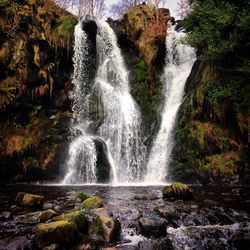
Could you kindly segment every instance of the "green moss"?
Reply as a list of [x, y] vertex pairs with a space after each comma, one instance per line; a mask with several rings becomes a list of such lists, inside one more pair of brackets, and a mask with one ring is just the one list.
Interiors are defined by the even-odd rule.
[[34, 234], [35, 232], [35, 237], [36, 245], [40, 248], [56, 243], [62, 246], [71, 244], [71, 245], [77, 241], [79, 237], [79, 235], [76, 227], [74, 223], [63, 220], [61, 221], [52, 222], [45, 224], [40, 224], [36, 226], [33, 230]]
[[100, 197], [96, 196], [93, 196], [83, 201], [81, 207], [83, 209], [88, 209], [99, 208], [103, 206], [102, 199]]
[[101, 219], [98, 217], [97, 217], [94, 222], [90, 225], [90, 229], [89, 230], [90, 234], [103, 235], [104, 232]]
[[83, 192], [79, 192], [76, 196], [76, 198], [80, 200], [82, 202], [87, 199], [90, 198], [88, 195]]
[[70, 15], [68, 16], [62, 16], [59, 18], [58, 25], [56, 29], [59, 36], [64, 36], [62, 37], [70, 38], [73, 34], [74, 28], [76, 24], [76, 18], [74, 16], [70, 16]]
[[54, 210], [50, 209], [48, 209], [48, 210], [40, 212], [37, 218], [38, 220], [38, 222], [45, 222], [50, 219], [56, 215], [56, 212]]
[[78, 211], [74, 211], [69, 213], [63, 214], [61, 215], [53, 218], [54, 221], [66, 221], [74, 223], [80, 232], [85, 233], [87, 230], [87, 219], [83, 212]]
[[188, 199], [192, 198], [192, 194], [190, 189], [186, 184], [179, 182], [173, 182], [170, 186], [164, 187], [162, 193], [163, 191], [163, 197], [171, 199]]
[[44, 196], [40, 195], [29, 194], [27, 193], [19, 192], [16, 197], [16, 200], [17, 204], [22, 206], [29, 207], [38, 206], [42, 205], [45, 198]]

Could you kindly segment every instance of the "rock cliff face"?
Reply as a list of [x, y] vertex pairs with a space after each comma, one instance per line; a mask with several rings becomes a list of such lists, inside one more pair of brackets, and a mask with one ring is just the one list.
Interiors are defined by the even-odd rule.
[[[177, 126], [176, 139], [176, 145], [174, 151], [174, 159], [172, 169], [173, 178], [191, 182], [214, 183], [219, 183], [238, 184], [242, 182], [247, 185], [246, 179], [248, 179], [249, 169], [247, 156], [249, 152], [248, 144], [249, 140], [248, 136], [249, 132], [249, 114], [247, 109], [238, 107], [234, 101], [228, 97], [224, 96], [219, 97], [222, 85], [216, 87], [216, 83], [220, 82], [221, 80], [226, 81], [232, 77], [228, 74], [224, 74], [219, 70], [212, 66], [198, 59], [195, 63], [187, 82], [186, 91], [187, 96], [180, 110], [179, 118]], [[212, 97], [211, 92], [215, 96], [214, 88], [220, 101], [216, 102]], [[240, 93], [236, 91], [235, 94], [238, 98]], [[245, 94], [247, 97], [247, 87]]]
[[69, 92], [72, 88], [70, 81], [70, 77], [72, 69], [72, 43], [74, 26], [77, 20], [74, 16], [55, 5], [53, 1], [33, 0], [25, 0], [21, 1], [1, 1], [0, 6], [0, 114], [1, 118], [0, 125], [0, 152], [1, 178], [6, 180], [9, 176], [16, 181], [43, 179], [48, 177], [47, 170], [52, 180], [57, 174], [55, 166], [61, 163], [56, 160], [59, 153], [63, 150], [61, 146], [67, 137], [68, 131], [66, 124], [71, 115], [67, 110], [70, 106]]
[[170, 13], [168, 9], [161, 9], [157, 10], [154, 5], [149, 5], [141, 4], [130, 9], [126, 14], [116, 21], [109, 19], [107, 20], [116, 33], [125, 58], [125, 60], [130, 72], [130, 82], [132, 94], [141, 108], [144, 118], [146, 128], [150, 134], [150, 129], [157, 119], [157, 110], [160, 103], [162, 85], [160, 80], [165, 59], [165, 41], [167, 33], [168, 22], [170, 21], [174, 22], [174, 18], [170, 16]]

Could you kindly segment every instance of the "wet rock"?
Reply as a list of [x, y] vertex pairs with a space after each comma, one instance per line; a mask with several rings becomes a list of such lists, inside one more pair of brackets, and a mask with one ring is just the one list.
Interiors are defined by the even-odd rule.
[[143, 236], [155, 236], [157, 237], [166, 235], [166, 222], [164, 219], [158, 218], [154, 218], [142, 217], [141, 219], [140, 217], [139, 224], [140, 230]]
[[250, 232], [242, 232], [240, 233], [239, 233], [233, 236], [231, 240], [230, 238], [230, 243], [232, 243], [232, 244], [236, 249], [240, 249], [244, 250], [245, 249], [247, 250], [250, 245]]
[[15, 216], [14, 219], [14, 220], [16, 224], [34, 224], [38, 223], [38, 217], [40, 213], [41, 212], [31, 212], [33, 213], [28, 213], [20, 215]]
[[159, 213], [159, 215], [165, 218], [170, 222], [174, 221], [172, 220], [177, 220], [179, 219], [179, 215], [176, 209], [173, 205], [165, 205], [163, 206], [159, 206], [154, 209], [155, 211]]
[[45, 202], [43, 205], [43, 209], [45, 210], [52, 209], [53, 208], [53, 204], [49, 202]]
[[64, 220], [65, 221], [60, 221], [52, 222], [45, 224], [40, 224], [36, 226], [33, 230], [35, 234], [35, 239], [36, 245], [40, 248], [46, 247], [50, 244], [58, 244], [63, 246], [66, 245], [71, 245], [75, 243], [79, 238], [79, 233], [75, 224]]
[[83, 203], [81, 205], [81, 209], [93, 209], [103, 207], [103, 203], [101, 198], [97, 196], [93, 196], [83, 201]]
[[49, 246], [43, 248], [43, 250], [60, 250], [59, 245], [57, 244], [53, 244]]
[[79, 232], [84, 233], [86, 233], [88, 229], [88, 225], [86, 216], [82, 212], [78, 211], [74, 211], [72, 212], [63, 214], [59, 216], [53, 218], [54, 221], [61, 221], [63, 220], [74, 223], [79, 231]]
[[70, 200], [72, 199], [68, 200], [70, 199], [66, 200], [63, 202], [63, 207], [66, 208], [74, 208], [75, 204], [74, 200]]
[[112, 247], [106, 247], [108, 248], [103, 248], [103, 250], [120, 250], [120, 248]]
[[168, 236], [172, 243], [175, 249], [197, 249], [201, 250], [206, 249], [214, 249], [214, 248], [223, 250], [226, 249], [235, 249], [230, 241], [230, 239], [235, 232], [240, 231], [249, 230], [249, 223], [245, 225], [246, 224], [239, 224], [237, 223], [233, 225], [227, 225], [223, 226], [219, 225], [209, 226], [202, 226], [196, 227], [198, 226], [181, 227], [176, 229], [172, 228], [167, 229]]
[[163, 188], [163, 197], [167, 199], [174, 200], [180, 200], [178, 199], [185, 200], [189, 200], [193, 198], [193, 197], [192, 193], [189, 187], [185, 184], [179, 182], [175, 182], [168, 186]]
[[24, 236], [20, 236], [18, 237], [11, 237], [6, 239], [0, 240], [0, 250], [30, 250], [32, 249], [30, 241]]
[[39, 222], [45, 222], [51, 219], [55, 216], [56, 216], [57, 213], [51, 209], [48, 209], [48, 210], [40, 212], [38, 215], [37, 220]]
[[114, 242], [119, 236], [121, 227], [119, 221], [110, 216], [99, 215], [90, 226], [89, 233], [90, 237], [95, 239], [102, 240], [109, 242]]
[[93, 213], [97, 216], [107, 216], [105, 217], [113, 216], [112, 212], [107, 210], [108, 209], [102, 208], [98, 208], [94, 210], [93, 209]]
[[75, 246], [74, 250], [90, 250], [94, 248], [91, 248], [90, 244], [84, 244], [86, 243], [82, 244], [83, 243], [79, 244], [76, 246]]
[[170, 240], [168, 239], [159, 239], [155, 240], [151, 239], [149, 240], [145, 240], [139, 243], [138, 246], [138, 250], [168, 250], [172, 250], [174, 249], [172, 245]]
[[23, 208], [15, 205], [12, 205], [10, 208], [10, 210], [14, 213], [15, 213], [19, 212], [23, 210]]
[[83, 192], [79, 192], [76, 196], [76, 198], [80, 200], [82, 202], [91, 197], [88, 196], [88, 195]]
[[44, 196], [31, 194], [20, 192], [17, 194], [16, 201], [19, 206], [30, 207], [40, 206], [43, 205], [44, 200]]
[[0, 221], [4, 221], [9, 220], [13, 218], [13, 214], [12, 213], [8, 211], [3, 211], [5, 212], [1, 212], [0, 215]]

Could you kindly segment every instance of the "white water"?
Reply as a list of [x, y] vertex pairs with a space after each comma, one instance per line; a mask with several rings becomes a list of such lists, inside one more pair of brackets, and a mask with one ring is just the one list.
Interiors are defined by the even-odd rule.
[[166, 65], [164, 71], [164, 76], [163, 80], [164, 84], [164, 104], [161, 113], [161, 121], [160, 128], [155, 138], [151, 149], [147, 166], [147, 173], [144, 181], [150, 183], [164, 183], [168, 177], [168, 170], [171, 159], [171, 154], [174, 142], [173, 137], [175, 123], [179, 108], [183, 100], [185, 83], [187, 78], [189, 75], [193, 64], [195, 60], [195, 53], [194, 49], [187, 45], [183, 45], [179, 40], [185, 36], [185, 33], [175, 31], [172, 25], [168, 30], [168, 35], [166, 38]]
[[70, 145], [69, 154], [69, 159], [67, 165], [67, 171], [62, 184], [76, 184], [85, 183], [92, 184], [97, 182], [96, 170], [98, 166], [96, 165], [97, 155], [94, 139], [99, 138], [106, 143], [107, 149], [107, 157], [109, 161], [112, 180], [113, 184], [137, 182], [142, 180], [145, 158], [145, 148], [141, 139], [141, 117], [139, 109], [137, 105], [130, 94], [128, 79], [128, 73], [125, 67], [121, 52], [117, 45], [117, 40], [113, 31], [106, 22], [97, 21], [98, 28], [97, 43], [97, 52], [99, 65], [94, 83], [89, 87], [89, 80], [87, 76], [86, 59], [88, 56], [88, 47], [87, 37], [81, 26], [81, 21], [75, 28], [74, 68], [73, 81], [75, 86], [73, 111], [76, 125], [72, 126], [73, 131], [78, 131], [78, 135], [74, 139]]

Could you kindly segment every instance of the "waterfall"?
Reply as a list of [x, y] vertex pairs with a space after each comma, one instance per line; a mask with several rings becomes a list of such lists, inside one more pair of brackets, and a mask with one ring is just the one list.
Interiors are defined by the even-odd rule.
[[117, 39], [114, 32], [106, 22], [100, 21], [96, 21], [98, 28], [96, 44], [98, 64], [98, 70], [92, 85], [88, 76], [88, 56], [89, 46], [86, 33], [82, 29], [82, 21], [75, 27], [74, 62], [74, 66], [73, 83], [75, 87], [74, 92], [74, 102], [73, 106], [74, 120], [72, 127], [75, 136], [69, 147], [69, 158], [67, 164], [67, 171], [62, 184], [73, 184], [86, 183], [91, 184], [97, 182], [97, 153], [95, 140], [100, 140], [105, 143], [106, 153], [109, 162], [112, 179], [112, 184], [138, 182], [142, 180], [145, 161], [145, 148], [142, 141], [141, 132], [141, 116], [140, 111], [130, 92], [128, 77], [128, 73], [125, 67], [122, 55], [117, 43]]
[[174, 26], [170, 26], [166, 40], [166, 64], [164, 71], [163, 81], [164, 85], [163, 99], [164, 99], [163, 107], [161, 111], [161, 122], [159, 130], [155, 138], [149, 155], [147, 167], [147, 173], [145, 178], [145, 182], [152, 183], [164, 183], [169, 176], [168, 175], [169, 164], [171, 160], [171, 153], [174, 145], [173, 136], [176, 118], [178, 113], [178, 110], [183, 100], [185, 83], [187, 78], [189, 75], [193, 64], [195, 60], [195, 53], [194, 49], [187, 45], [182, 44], [180, 40], [185, 36], [185, 32], [176, 32]]

